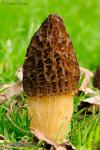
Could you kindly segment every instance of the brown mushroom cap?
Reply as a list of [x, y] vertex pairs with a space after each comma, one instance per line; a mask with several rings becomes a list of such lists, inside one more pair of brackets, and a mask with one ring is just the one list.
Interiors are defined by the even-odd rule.
[[100, 89], [100, 65], [98, 65], [94, 74], [93, 85], [94, 87]]
[[50, 14], [47, 18], [42, 24], [38, 30], [34, 35], [31, 40], [31, 41], [27, 50], [26, 58], [23, 67], [23, 87], [25, 92], [30, 96], [46, 96], [58, 94], [73, 93], [71, 92], [76, 93], [77, 91], [77, 84], [79, 80], [80, 74], [79, 67], [74, 51], [69, 35], [66, 31], [65, 28], [64, 24], [62, 20], [59, 16], [55, 14]]

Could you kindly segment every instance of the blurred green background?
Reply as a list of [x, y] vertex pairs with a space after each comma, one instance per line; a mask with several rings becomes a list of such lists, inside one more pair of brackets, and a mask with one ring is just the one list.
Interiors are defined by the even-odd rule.
[[66, 29], [69, 33], [72, 40], [73, 45], [79, 62], [81, 66], [88, 68], [92, 70], [95, 70], [96, 66], [100, 63], [100, 1], [98, 0], [59, 0], [24, 0], [21, 1], [17, 0], [0, 0], [0, 82], [8, 82], [16, 79], [16, 75], [15, 74], [18, 67], [23, 63], [26, 50], [30, 41], [31, 37], [44, 19], [51, 13], [56, 13], [60, 15], [64, 21], [65, 23]]

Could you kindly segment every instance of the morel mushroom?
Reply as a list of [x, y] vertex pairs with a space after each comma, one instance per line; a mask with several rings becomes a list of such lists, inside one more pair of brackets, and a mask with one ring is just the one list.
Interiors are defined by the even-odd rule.
[[93, 85], [94, 87], [99, 89], [100, 91], [100, 65], [98, 65], [94, 74], [93, 83]]
[[53, 140], [56, 140], [57, 143], [61, 143], [64, 138], [64, 134], [65, 135], [72, 116], [73, 110], [73, 97], [77, 92], [77, 82], [78, 84], [80, 74], [79, 67], [73, 48], [70, 38], [67, 32], [66, 32], [64, 24], [62, 20], [59, 16], [55, 14], [50, 14], [47, 18], [42, 24], [38, 30], [34, 35], [31, 40], [31, 41], [27, 50], [26, 58], [23, 67], [23, 88], [26, 93], [28, 96], [28, 117], [32, 119], [31, 120], [30, 127], [33, 129], [37, 129], [43, 133], [49, 138]]

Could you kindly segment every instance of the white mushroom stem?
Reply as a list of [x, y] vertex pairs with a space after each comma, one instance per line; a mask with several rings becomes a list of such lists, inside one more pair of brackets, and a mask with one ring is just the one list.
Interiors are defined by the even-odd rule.
[[36, 96], [28, 97], [28, 117], [31, 118], [30, 128], [35, 129], [37, 129], [50, 139], [56, 141], [57, 143], [61, 143], [63, 140], [65, 135], [66, 135], [70, 121], [72, 116], [73, 110], [73, 98], [72, 94], [64, 94], [64, 95], [46, 96], [40, 97]]

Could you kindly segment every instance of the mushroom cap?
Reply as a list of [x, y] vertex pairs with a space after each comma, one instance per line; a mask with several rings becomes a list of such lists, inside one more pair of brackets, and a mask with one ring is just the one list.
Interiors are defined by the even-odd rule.
[[79, 80], [80, 74], [79, 66], [77, 61], [73, 47], [68, 33], [66, 32], [64, 24], [61, 18], [56, 14], [52, 14], [47, 17], [47, 19], [41, 24], [40, 28], [37, 31], [33, 36], [27, 50], [26, 58], [23, 67], [23, 88], [27, 95], [32, 96], [47, 96], [59, 94], [72, 93], [77, 93], [77, 85]]
[[100, 65], [98, 65], [94, 74], [93, 85], [94, 87], [100, 89]]

